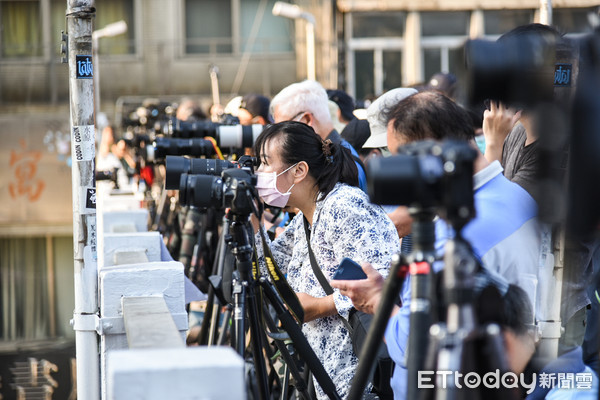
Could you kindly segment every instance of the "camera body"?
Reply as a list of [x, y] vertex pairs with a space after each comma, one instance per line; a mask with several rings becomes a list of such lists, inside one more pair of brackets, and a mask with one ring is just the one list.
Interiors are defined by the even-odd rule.
[[488, 99], [501, 101], [514, 107], [532, 106], [540, 102], [552, 101], [553, 95], [555, 48], [556, 44], [553, 38], [530, 34], [517, 37], [508, 37], [501, 41], [477, 40], [469, 40], [465, 45], [465, 59], [467, 70], [467, 79], [466, 83], [468, 100], [473, 104], [478, 104]]
[[223, 170], [219, 176], [204, 174], [194, 174], [182, 173], [179, 181], [180, 201], [181, 205], [189, 205], [201, 208], [210, 208], [221, 209], [230, 208], [234, 214], [243, 215], [250, 215], [254, 210], [252, 202], [257, 196], [255, 189], [257, 178], [253, 171], [254, 157], [242, 157], [238, 163], [238, 168], [228, 168]]
[[401, 147], [401, 154], [385, 158], [381, 157], [371, 160], [367, 166], [369, 179], [368, 192], [372, 203], [391, 205], [401, 205], [423, 210], [435, 208], [440, 216], [458, 226], [464, 226], [474, 215], [473, 184], [473, 163], [477, 156], [477, 151], [466, 142], [456, 141], [437, 142], [433, 141], [421, 141]]

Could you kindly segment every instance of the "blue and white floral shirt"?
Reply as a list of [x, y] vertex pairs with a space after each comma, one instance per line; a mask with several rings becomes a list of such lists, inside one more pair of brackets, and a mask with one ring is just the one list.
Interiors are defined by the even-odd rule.
[[[322, 201], [318, 201], [314, 212], [311, 233], [310, 244], [318, 264], [326, 278], [330, 280], [345, 256], [359, 263], [368, 262], [383, 275], [387, 276], [392, 256], [400, 251], [400, 243], [396, 228], [381, 207], [370, 203], [367, 195], [358, 188], [338, 183], [334, 188]], [[334, 303], [339, 314], [304, 323], [303, 331], [309, 343], [332, 379], [341, 397], [346, 397], [359, 360], [352, 350], [351, 338], [340, 317], [348, 318], [352, 303], [349, 298], [341, 295], [338, 290], [334, 289]], [[274, 257], [281, 271], [285, 274], [290, 285], [295, 292], [308, 294], [318, 298], [325, 297], [326, 293], [315, 276], [310, 263], [303, 222], [303, 214], [299, 212], [284, 231], [270, 245]], [[319, 399], [327, 398], [321, 388], [316, 384]], [[262, 255], [262, 246], [258, 245], [259, 259], [263, 260]]]

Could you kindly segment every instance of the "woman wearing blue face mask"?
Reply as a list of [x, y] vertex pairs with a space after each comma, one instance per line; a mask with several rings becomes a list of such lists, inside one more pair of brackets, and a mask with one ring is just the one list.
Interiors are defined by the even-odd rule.
[[[260, 162], [257, 172], [257, 190], [264, 202], [277, 207], [293, 207], [300, 210], [283, 233], [269, 244], [278, 265], [297, 294], [305, 313], [303, 332], [335, 384], [340, 395], [346, 397], [358, 362], [357, 355], [353, 353], [351, 339], [341, 318], [347, 319], [352, 306], [351, 301], [336, 290], [328, 296], [314, 274], [309, 255], [308, 246], [309, 242], [317, 264], [326, 279], [330, 280], [345, 256], [359, 262], [369, 262], [385, 276], [392, 257], [400, 248], [398, 235], [394, 226], [381, 207], [370, 203], [367, 195], [358, 188], [357, 168], [348, 150], [328, 140], [324, 141], [309, 126], [299, 122], [287, 121], [267, 127], [256, 140], [254, 151]], [[317, 393], [319, 398], [327, 398], [318, 386]], [[304, 225], [305, 218], [310, 234], [308, 240]], [[262, 246], [257, 245], [260, 260]]]

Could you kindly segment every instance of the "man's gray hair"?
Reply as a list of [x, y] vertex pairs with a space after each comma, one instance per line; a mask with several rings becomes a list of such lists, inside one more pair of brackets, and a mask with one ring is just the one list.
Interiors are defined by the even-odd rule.
[[331, 121], [331, 117], [329, 113], [328, 99], [327, 92], [320, 83], [312, 80], [307, 80], [300, 82], [291, 84], [280, 91], [271, 101], [270, 108], [272, 116], [276, 107], [279, 107], [279, 113], [292, 117], [300, 112], [308, 112], [312, 114], [316, 120], [322, 123]]

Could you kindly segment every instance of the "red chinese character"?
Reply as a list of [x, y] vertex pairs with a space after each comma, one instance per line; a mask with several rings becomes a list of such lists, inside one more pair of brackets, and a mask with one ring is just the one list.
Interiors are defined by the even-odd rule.
[[9, 166], [14, 171], [14, 182], [9, 183], [9, 190], [10, 194], [13, 199], [26, 195], [32, 202], [38, 200], [42, 193], [45, 187], [45, 183], [40, 179], [36, 178], [37, 164], [41, 158], [42, 154], [40, 151], [27, 151], [25, 141], [21, 139], [20, 143], [22, 150], [19, 152], [11, 149]]

